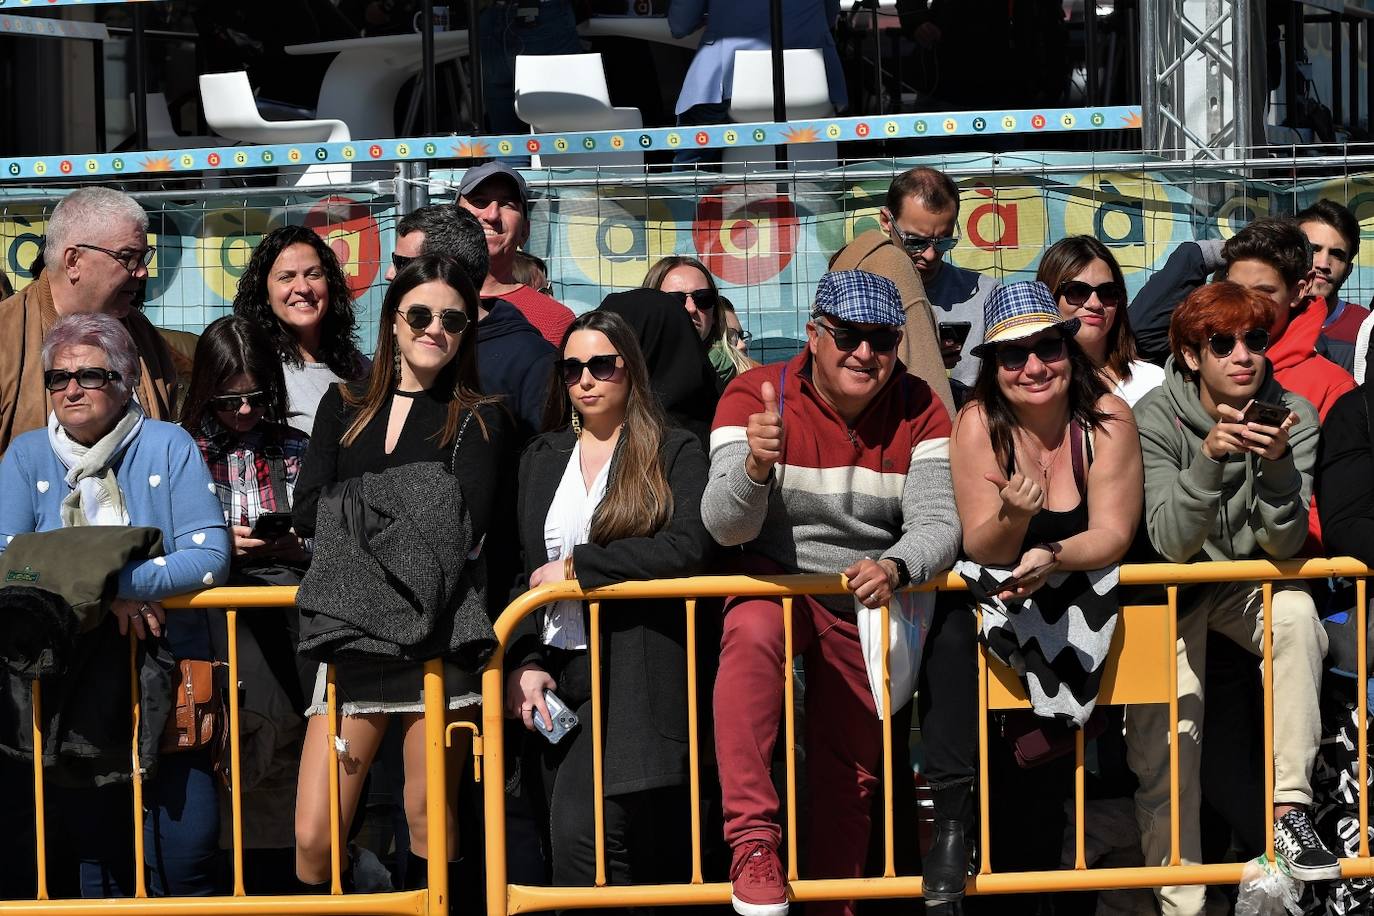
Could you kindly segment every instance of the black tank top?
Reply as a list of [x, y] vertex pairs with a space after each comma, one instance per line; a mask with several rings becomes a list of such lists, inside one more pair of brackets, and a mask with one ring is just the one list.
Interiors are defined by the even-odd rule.
[[[1038, 544], [1058, 542], [1087, 530], [1089, 525], [1086, 482], [1087, 467], [1091, 466], [1092, 458], [1091, 442], [1076, 419], [1071, 419], [1069, 427], [1071, 458], [1075, 482], [1080, 495], [1080, 502], [1069, 510], [1051, 510], [1043, 508], [1030, 518], [1020, 549], [1021, 553]], [[1014, 451], [1008, 463], [1008, 476], [1015, 472], [1015, 457]]]

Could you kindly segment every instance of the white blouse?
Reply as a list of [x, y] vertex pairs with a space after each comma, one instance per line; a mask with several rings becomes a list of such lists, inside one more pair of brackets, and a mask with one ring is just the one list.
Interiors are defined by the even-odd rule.
[[[547, 559], [553, 561], [572, 556], [574, 547], [587, 542], [592, 519], [606, 491], [611, 462], [605, 463], [588, 490], [585, 486], [581, 466], [580, 440], [575, 445], [547, 514], [544, 529]], [[557, 601], [546, 613], [542, 635], [544, 644], [565, 649], [586, 649], [588, 644], [583, 602], [574, 600]]]
[[1130, 365], [1131, 377], [1129, 381], [1116, 383], [1113, 387], [1115, 393], [1128, 403], [1132, 408], [1145, 394], [1164, 383], [1165, 379], [1164, 370], [1152, 363], [1142, 360], [1137, 360]]

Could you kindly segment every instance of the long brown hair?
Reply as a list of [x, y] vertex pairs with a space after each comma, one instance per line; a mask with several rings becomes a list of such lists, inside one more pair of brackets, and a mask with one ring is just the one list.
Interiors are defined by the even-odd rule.
[[359, 410], [341, 439], [344, 446], [351, 445], [378, 413], [400, 381], [396, 360], [393, 355], [396, 351], [395, 317], [404, 296], [419, 285], [436, 280], [444, 282], [459, 294], [469, 321], [460, 338], [457, 353], [435, 378], [434, 390], [452, 392], [444, 425], [438, 435], [440, 447], [454, 443], [464, 411], [472, 411], [485, 438], [488, 431], [477, 406], [497, 401], [481, 394], [476, 361], [477, 348], [478, 294], [463, 268], [450, 258], [433, 255], [420, 255], [399, 272], [386, 291], [381, 311], [377, 348], [366, 388], [360, 396], [345, 385], [341, 385], [344, 403]]
[[[622, 359], [629, 388], [623, 426], [613, 457], [606, 492], [593, 516], [589, 536], [591, 542], [602, 545], [624, 538], [649, 536], [661, 529], [673, 515], [673, 499], [660, 452], [666, 429], [666, 420], [650, 387], [646, 362], [631, 326], [615, 313], [594, 310], [581, 315], [566, 329], [557, 357], [562, 360], [570, 335], [583, 330], [603, 333]], [[546, 412], [546, 429], [559, 429], [570, 424], [572, 406], [559, 369], [555, 365]]]
[[[1101, 260], [1108, 266], [1114, 281], [1125, 293], [1126, 287], [1122, 270], [1109, 249], [1099, 239], [1086, 235], [1065, 237], [1052, 245], [1043, 255], [1035, 277], [1047, 286], [1058, 302], [1060, 285], [1071, 280], [1096, 260]], [[1123, 297], [1108, 331], [1105, 367], [1118, 379], [1125, 383], [1131, 379], [1130, 365], [1139, 358], [1128, 316], [1127, 300]]]

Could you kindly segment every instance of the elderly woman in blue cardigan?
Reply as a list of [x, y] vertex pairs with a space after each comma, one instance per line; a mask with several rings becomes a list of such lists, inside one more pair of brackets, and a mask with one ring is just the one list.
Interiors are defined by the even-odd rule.
[[[133, 341], [120, 322], [103, 314], [79, 314], [62, 319], [48, 332], [43, 349], [44, 382], [52, 405], [47, 427], [15, 438], [0, 465], [0, 550], [16, 535], [84, 525], [149, 526], [162, 531], [165, 556], [131, 562], [121, 571], [108, 625], [162, 642], [176, 659], [210, 659], [210, 636], [204, 610], [164, 614], [161, 599], [226, 581], [231, 545], [222, 510], [201, 454], [190, 435], [174, 424], [148, 419], [133, 394], [139, 381], [139, 360]], [[178, 896], [213, 894], [217, 883], [218, 807], [210, 760], [204, 750], [161, 756], [155, 776], [145, 783], [145, 848], [152, 892]], [[83, 897], [129, 896], [133, 894], [131, 804], [128, 786], [115, 778], [96, 785], [67, 786], [54, 779], [48, 836], [67, 836], [76, 848]]]

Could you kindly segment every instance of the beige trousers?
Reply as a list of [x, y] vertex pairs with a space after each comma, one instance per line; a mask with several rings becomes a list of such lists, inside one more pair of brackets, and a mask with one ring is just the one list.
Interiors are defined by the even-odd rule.
[[[1310, 779], [1320, 739], [1319, 686], [1327, 640], [1306, 587], [1299, 582], [1275, 582], [1273, 591], [1274, 739], [1275, 803], [1309, 804], [1312, 800]], [[1263, 635], [1263, 604], [1261, 587], [1253, 583], [1227, 583], [1207, 587], [1190, 596], [1178, 619], [1178, 718], [1180, 805], [1180, 854], [1183, 864], [1199, 863], [1200, 753], [1203, 727], [1205, 661], [1208, 630], [1219, 632], [1262, 657]], [[1126, 717], [1128, 762], [1141, 784], [1134, 798], [1146, 865], [1167, 865], [1170, 856], [1169, 713], [1167, 705], [1129, 706]], [[1202, 886], [1170, 886], [1156, 890], [1164, 916], [1201, 916], [1205, 909], [1206, 888]]]

